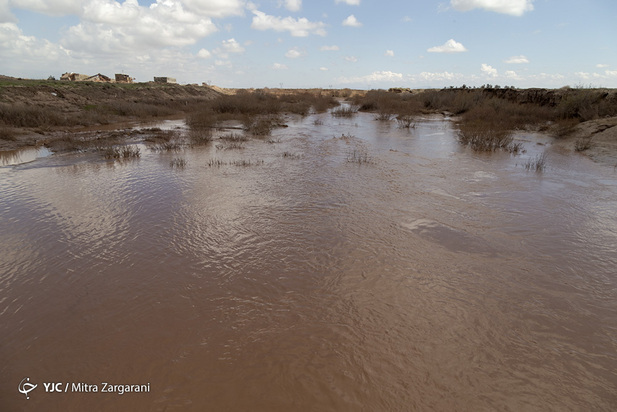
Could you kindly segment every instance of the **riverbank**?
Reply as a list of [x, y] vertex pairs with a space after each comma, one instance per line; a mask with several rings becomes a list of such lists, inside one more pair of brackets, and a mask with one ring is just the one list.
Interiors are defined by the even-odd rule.
[[44, 145], [70, 134], [122, 129], [144, 123], [174, 118], [184, 118], [197, 104], [214, 99], [223, 94], [220, 89], [206, 86], [147, 83], [134, 83], [130, 84], [36, 80], [28, 80], [3, 77], [0, 80], [0, 151], [14, 150], [25, 147]]
[[104, 83], [17, 79], [0, 76], [0, 151], [14, 151], [22, 148], [44, 146], [56, 151], [64, 141], [99, 141], [102, 135], [117, 135], [119, 131], [128, 131], [168, 119], [185, 119], [192, 129], [217, 127], [221, 121], [233, 119], [241, 122], [249, 134], [261, 133], [265, 122], [268, 130], [280, 123], [275, 117], [284, 111], [304, 115], [312, 111], [322, 112], [337, 104], [334, 98], [349, 100], [352, 110], [373, 112], [380, 121], [405, 121], [411, 126], [415, 117], [429, 113], [450, 113], [462, 134], [505, 134], [520, 130], [536, 130], [553, 137], [556, 145], [568, 151], [584, 153], [599, 163], [617, 165], [617, 99], [615, 90], [593, 89], [558, 89], [468, 88], [433, 90], [373, 90], [369, 91], [345, 89], [226, 89], [215, 86], [148, 83]]

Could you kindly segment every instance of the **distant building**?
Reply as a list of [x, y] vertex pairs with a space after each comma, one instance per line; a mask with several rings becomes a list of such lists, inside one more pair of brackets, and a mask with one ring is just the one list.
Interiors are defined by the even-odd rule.
[[124, 74], [115, 74], [115, 82], [118, 83], [133, 83], [134, 79], [129, 76], [130, 75]]
[[154, 77], [154, 82], [159, 83], [173, 83], [173, 84], [177, 83], [176, 79], [175, 78], [167, 77]]
[[90, 76], [83, 81], [100, 82], [110, 82], [112, 81], [111, 78], [99, 73], [96, 74], [92, 76]]
[[72, 72], [67, 72], [62, 75], [60, 80], [65, 81], [71, 81], [80, 82], [84, 81], [99, 82], [113, 82], [112, 79], [100, 73], [91, 76]]
[[88, 75], [71, 72], [67, 72], [63, 74], [62, 75], [60, 79], [60, 80], [65, 81], [83, 81], [89, 77]]

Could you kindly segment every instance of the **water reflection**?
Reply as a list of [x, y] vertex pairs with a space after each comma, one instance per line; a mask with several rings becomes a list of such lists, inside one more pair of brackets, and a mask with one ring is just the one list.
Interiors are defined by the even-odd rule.
[[[524, 135], [527, 153], [478, 155], [457, 144], [455, 132], [444, 119], [428, 118], [410, 130], [374, 120], [372, 115], [359, 114], [350, 119], [309, 116], [274, 132], [271, 143], [256, 138], [238, 150], [218, 150], [215, 145], [174, 153], [153, 153], [143, 148], [140, 160], [122, 163], [88, 160], [81, 154], [51, 158], [13, 169], [0, 180], [0, 323], [1, 349], [0, 395], [10, 409], [21, 408], [13, 386], [28, 374], [38, 381], [151, 382], [152, 394], [118, 397], [84, 394], [31, 396], [27, 407], [59, 410], [87, 408], [145, 410], [523, 410], [614, 409], [617, 378], [614, 254], [617, 244], [617, 187], [611, 170], [536, 143], [534, 135]], [[540, 151], [550, 152], [550, 168], [543, 175], [528, 171], [520, 164]], [[348, 162], [348, 152], [364, 149], [376, 162], [368, 164]], [[182, 170], [168, 166], [174, 156], [187, 160]], [[234, 166], [233, 161], [251, 159], [251, 166]], [[216, 168], [208, 165], [213, 157], [224, 163]]]
[[29, 148], [17, 150], [7, 151], [0, 151], [0, 166], [11, 166], [34, 161], [36, 159], [48, 156], [52, 153], [50, 150], [44, 147], [38, 147], [36, 148]]

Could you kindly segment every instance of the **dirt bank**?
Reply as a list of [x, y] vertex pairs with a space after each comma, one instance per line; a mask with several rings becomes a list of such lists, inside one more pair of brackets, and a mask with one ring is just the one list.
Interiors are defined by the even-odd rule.
[[574, 127], [571, 133], [567, 134], [564, 139], [557, 139], [555, 144], [572, 151], [579, 151], [590, 157], [597, 162], [613, 166], [617, 166], [617, 117], [605, 118], [587, 121], [579, 124]]
[[212, 99], [221, 95], [222, 91], [206, 86], [144, 83], [126, 84], [30, 80], [0, 77], [0, 150], [13, 150], [22, 147], [43, 144], [67, 133], [78, 132], [100, 128], [113, 128], [115, 124], [120, 124], [120, 129], [128, 124], [182, 116], [190, 112], [193, 107], [203, 101]]

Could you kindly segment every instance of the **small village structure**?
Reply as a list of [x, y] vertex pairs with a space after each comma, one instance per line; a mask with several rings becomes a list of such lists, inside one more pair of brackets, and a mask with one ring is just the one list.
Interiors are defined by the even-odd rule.
[[134, 79], [129, 76], [130, 75], [124, 74], [115, 74], [115, 82], [118, 83], [133, 83]]
[[82, 81], [90, 82], [113, 83], [133, 83], [134, 80], [135, 79], [126, 74], [115, 74], [115, 78], [113, 79], [103, 74], [99, 73], [92, 75], [81, 74], [72, 72], [67, 72], [61, 75], [60, 80], [65, 81], [84, 82]]
[[169, 83], [176, 84], [177, 82], [175, 78], [167, 77], [154, 77], [154, 82], [157, 83]]

